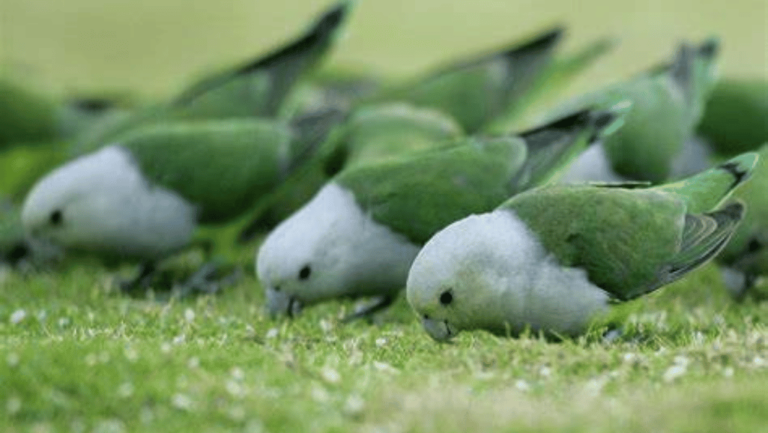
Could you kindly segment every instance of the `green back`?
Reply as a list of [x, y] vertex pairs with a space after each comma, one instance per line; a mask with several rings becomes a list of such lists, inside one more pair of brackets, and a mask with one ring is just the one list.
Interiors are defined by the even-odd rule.
[[142, 128], [123, 138], [119, 143], [131, 152], [146, 177], [154, 183], [169, 188], [199, 207], [199, 220], [203, 223], [225, 222], [251, 208], [259, 197], [273, 189], [286, 175], [291, 158], [291, 132], [285, 124], [262, 120], [228, 120], [156, 125]]
[[58, 133], [56, 120], [57, 106], [51, 101], [13, 82], [0, 80], [0, 149], [11, 144], [37, 142], [55, 139]]
[[500, 207], [513, 210], [537, 236], [547, 250], [553, 254], [562, 266], [583, 268], [592, 282], [619, 299], [630, 299], [657, 288], [666, 265], [673, 261], [679, 250], [686, 212], [684, 202], [673, 195], [649, 190], [627, 190], [619, 188], [602, 188], [594, 186], [554, 186], [534, 189], [515, 196]]
[[632, 109], [626, 117], [624, 126], [604, 142], [604, 147], [615, 171], [622, 176], [633, 179], [650, 181], [656, 183], [661, 182], [669, 176], [673, 158], [680, 152], [683, 142], [688, 135], [685, 102], [674, 82], [667, 76], [660, 76], [641, 79], [612, 88], [592, 100], [601, 107], [607, 107], [623, 100], [632, 100]]
[[365, 107], [358, 109], [345, 125], [343, 134], [339, 136], [340, 143], [335, 144], [346, 152], [346, 167], [397, 158], [405, 153], [431, 149], [458, 139], [462, 134], [460, 126], [450, 117], [429, 109], [417, 108], [404, 104], [385, 104]]
[[711, 95], [698, 131], [712, 146], [717, 152], [725, 156], [729, 156], [743, 152], [756, 149], [768, 140], [768, 80], [753, 79], [749, 80], [725, 79], [718, 82]]
[[470, 214], [489, 211], [510, 195], [510, 181], [525, 162], [527, 153], [525, 143], [519, 138], [512, 137], [483, 140], [469, 137], [450, 149], [413, 154], [398, 160], [388, 161], [378, 164], [364, 165], [341, 172], [335, 179], [337, 183], [352, 191], [361, 207], [377, 221], [419, 244], [426, 242], [436, 231], [452, 222]]

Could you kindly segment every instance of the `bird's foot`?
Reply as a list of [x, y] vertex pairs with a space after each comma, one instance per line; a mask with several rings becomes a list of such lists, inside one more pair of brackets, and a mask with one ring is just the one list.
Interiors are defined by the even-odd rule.
[[238, 267], [232, 269], [228, 267], [224, 268], [219, 264], [209, 262], [202, 266], [184, 282], [174, 286], [172, 291], [174, 297], [183, 298], [200, 294], [210, 295], [219, 293], [222, 288], [233, 285], [239, 281], [242, 276], [242, 270]]
[[138, 273], [132, 278], [128, 280], [119, 281], [118, 286], [121, 293], [132, 296], [145, 293], [151, 286], [152, 280], [156, 273], [156, 268], [154, 264], [149, 263], [145, 263], [140, 265]]
[[343, 323], [348, 323], [356, 320], [363, 319], [371, 322], [374, 314], [387, 308], [394, 302], [395, 298], [394, 296], [382, 296], [376, 298], [374, 302], [357, 306], [352, 314], [346, 316], [340, 321]]

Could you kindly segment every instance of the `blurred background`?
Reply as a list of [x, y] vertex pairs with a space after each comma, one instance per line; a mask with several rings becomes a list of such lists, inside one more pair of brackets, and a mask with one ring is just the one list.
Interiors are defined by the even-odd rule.
[[[360, 0], [344, 37], [325, 68], [361, 69], [396, 78], [410, 75], [441, 62], [522, 39], [558, 23], [568, 27], [566, 52], [605, 34], [620, 38], [618, 48], [574, 82], [568, 92], [574, 93], [617, 81], [671, 56], [676, 43], [684, 38], [699, 40], [712, 34], [722, 37], [721, 72], [727, 76], [768, 77], [768, 0], [646, 0], [642, 1], [564, 0]], [[98, 92], [135, 92], [143, 98], [157, 99], [181, 88], [184, 83], [209, 71], [243, 62], [299, 34], [316, 14], [333, 2], [326, 0], [228, 0], [217, 2], [207, 0], [1, 0], [0, 5], [0, 75], [23, 78], [57, 95]]]

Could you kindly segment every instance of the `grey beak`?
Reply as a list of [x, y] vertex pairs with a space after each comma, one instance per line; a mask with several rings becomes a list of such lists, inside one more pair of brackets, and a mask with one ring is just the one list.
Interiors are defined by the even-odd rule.
[[438, 320], [427, 318], [422, 318], [422, 325], [427, 333], [435, 340], [439, 342], [447, 342], [459, 332], [457, 331], [450, 326], [447, 321]]
[[295, 317], [301, 312], [302, 306], [301, 302], [291, 295], [281, 291], [278, 291], [273, 288], [266, 288], [266, 295], [267, 301], [266, 305], [268, 312], [272, 317], [276, 317], [284, 315], [291, 317]]

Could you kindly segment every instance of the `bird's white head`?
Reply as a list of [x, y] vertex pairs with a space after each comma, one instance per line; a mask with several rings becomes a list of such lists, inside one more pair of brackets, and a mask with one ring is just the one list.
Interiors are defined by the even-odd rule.
[[495, 211], [490, 213], [471, 216], [453, 223], [439, 232], [427, 242], [416, 258], [410, 270], [407, 281], [407, 297], [411, 306], [421, 318], [424, 328], [435, 340], [446, 341], [462, 330], [481, 328], [504, 333], [506, 327], [518, 325], [509, 321], [510, 316], [523, 316], [514, 313], [525, 305], [524, 292], [531, 286], [537, 268], [545, 256], [545, 251], [527, 228], [511, 211]]
[[68, 249], [93, 252], [109, 256], [155, 259], [178, 249], [188, 243], [195, 224], [195, 208], [174, 192], [150, 183], [145, 178], [127, 150], [119, 146], [110, 146], [76, 159], [55, 170], [38, 182], [27, 196], [22, 211], [22, 223], [30, 237]]
[[408, 269], [419, 248], [382, 224], [376, 222], [358, 205], [352, 192], [331, 181], [313, 199], [275, 229], [266, 239], [258, 252], [256, 260], [256, 271], [267, 295], [267, 308], [272, 315], [295, 314], [304, 306], [334, 298], [385, 295], [393, 294], [404, 287]]

